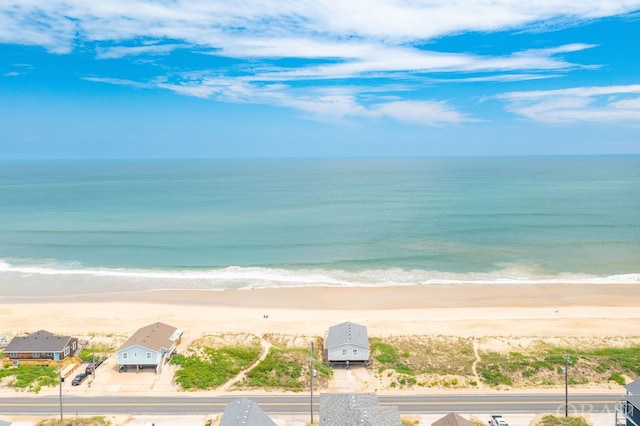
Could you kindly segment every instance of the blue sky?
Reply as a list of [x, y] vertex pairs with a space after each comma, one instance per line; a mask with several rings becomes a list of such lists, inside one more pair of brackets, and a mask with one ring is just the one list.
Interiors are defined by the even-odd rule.
[[359, 0], [167, 1], [6, 0], [0, 3], [0, 158], [146, 158], [503, 155], [640, 153], [640, 0], [461, 1]]

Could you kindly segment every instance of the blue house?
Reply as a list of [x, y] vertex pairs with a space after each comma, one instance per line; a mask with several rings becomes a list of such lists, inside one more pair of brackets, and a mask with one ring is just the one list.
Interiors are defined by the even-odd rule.
[[141, 328], [128, 339], [117, 351], [117, 362], [119, 371], [128, 371], [131, 369], [137, 371], [143, 368], [154, 368], [156, 373], [161, 372], [164, 365], [170, 358], [176, 349], [177, 345], [180, 341], [183, 331], [174, 327], [158, 322], [142, 328]]

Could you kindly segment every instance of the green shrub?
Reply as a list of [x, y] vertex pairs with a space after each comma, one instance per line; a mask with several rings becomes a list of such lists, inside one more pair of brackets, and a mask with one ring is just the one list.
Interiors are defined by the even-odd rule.
[[608, 379], [608, 380], [613, 381], [622, 386], [623, 386], [627, 383], [626, 382], [624, 378], [621, 373], [617, 372], [614, 372]]
[[576, 417], [572, 416], [566, 417], [557, 417], [552, 415], [548, 415], [543, 417], [541, 421], [538, 424], [538, 426], [589, 426], [588, 422], [582, 417]]
[[387, 369], [392, 369], [399, 373], [403, 374], [414, 375], [415, 373], [407, 364], [402, 361], [396, 349], [391, 345], [378, 341], [374, 341], [372, 344], [372, 351], [376, 360], [382, 364]]
[[57, 385], [59, 382], [59, 375], [56, 369], [52, 367], [46, 366], [18, 365], [18, 366], [0, 369], [0, 379], [10, 376], [15, 376], [12, 386], [16, 388], [33, 392], [38, 393], [42, 387], [51, 387]]
[[204, 355], [201, 357], [195, 354], [188, 356], [177, 354], [171, 359], [170, 364], [181, 366], [175, 376], [175, 381], [183, 390], [198, 389], [210, 389], [220, 386], [238, 374], [242, 369], [247, 367], [258, 359], [260, 352], [260, 346], [236, 346], [215, 349], [211, 348], [202, 348]]

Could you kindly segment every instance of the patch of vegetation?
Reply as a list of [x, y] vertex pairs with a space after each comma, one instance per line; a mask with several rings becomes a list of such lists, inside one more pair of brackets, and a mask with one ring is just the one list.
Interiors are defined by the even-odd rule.
[[171, 360], [170, 364], [181, 366], [175, 376], [175, 381], [183, 390], [208, 389], [220, 386], [238, 374], [243, 369], [254, 363], [258, 358], [261, 350], [260, 346], [229, 346], [215, 349], [207, 347], [199, 348], [197, 352], [187, 356], [180, 354], [175, 355]]
[[535, 346], [526, 353], [520, 352], [501, 353], [490, 351], [480, 353], [480, 361], [477, 366], [478, 374], [487, 385], [494, 386], [506, 385], [531, 386], [556, 386], [564, 384], [563, 368], [565, 364], [564, 356], [568, 355], [572, 361], [569, 367], [569, 381], [571, 385], [599, 382], [613, 381], [621, 385], [625, 384], [624, 374], [636, 378], [640, 373], [640, 347], [612, 348], [571, 349], [566, 347], [555, 347], [542, 343]]
[[[308, 389], [310, 385], [309, 364], [309, 350], [302, 348], [287, 348], [276, 346], [272, 346], [266, 358], [252, 370], [248, 372], [244, 381], [238, 384], [239, 387], [249, 387], [276, 388], [293, 391], [300, 391]], [[326, 385], [333, 372], [331, 368], [321, 362], [321, 358], [318, 353], [314, 353], [314, 368], [318, 374], [314, 379], [315, 387], [319, 388]]]
[[571, 416], [565, 417], [558, 417], [551, 415], [546, 415], [538, 422], [537, 426], [589, 426], [589, 424], [584, 417], [580, 417]]
[[377, 339], [376, 339], [371, 342], [371, 356], [380, 363], [383, 369], [392, 369], [399, 373], [409, 375], [415, 375], [414, 371], [402, 360], [397, 350], [394, 346], [383, 342]]
[[246, 380], [243, 384], [250, 387], [279, 388], [298, 391], [303, 389], [302, 376], [303, 378], [303, 367], [306, 367], [306, 373], [304, 379], [308, 382], [308, 364], [295, 355], [300, 353], [304, 357], [308, 358], [308, 351], [301, 349], [287, 349], [272, 347], [266, 358], [246, 375]]
[[89, 349], [85, 348], [86, 349], [83, 349], [79, 356], [82, 361], [85, 362], [91, 362], [99, 360], [102, 356], [104, 358], [103, 351], [93, 348]]
[[471, 367], [475, 359], [472, 339], [444, 336], [405, 336], [407, 337], [371, 338], [371, 344], [372, 368], [381, 372], [387, 369], [392, 370], [400, 374], [417, 375], [427, 374], [432, 375], [446, 375], [469, 376], [473, 375]]
[[0, 379], [11, 376], [15, 377], [11, 384], [14, 388], [31, 392], [38, 393], [42, 387], [51, 387], [59, 384], [58, 372], [55, 368], [47, 366], [19, 365], [0, 369]]
[[622, 386], [626, 384], [626, 382], [624, 378], [621, 373], [617, 372], [614, 372], [608, 379], [608, 380], [613, 381], [618, 384]]
[[43, 420], [37, 423], [36, 426], [110, 426], [113, 424], [103, 416], [94, 416], [96, 417], [84, 418], [74, 418], [70, 420], [63, 420], [62, 422], [58, 419], [49, 419]]

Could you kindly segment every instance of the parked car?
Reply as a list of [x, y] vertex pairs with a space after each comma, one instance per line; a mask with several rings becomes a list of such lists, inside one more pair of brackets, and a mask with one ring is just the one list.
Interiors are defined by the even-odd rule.
[[85, 369], [85, 373], [88, 375], [92, 374], [95, 370], [97, 368], [105, 361], [105, 357], [94, 362], [90, 362]]
[[79, 385], [86, 379], [87, 375], [88, 374], [82, 373], [75, 376], [72, 382], [72, 386], [77, 386]]
[[489, 421], [489, 425], [492, 426], [509, 426], [505, 419], [500, 415], [492, 415]]

